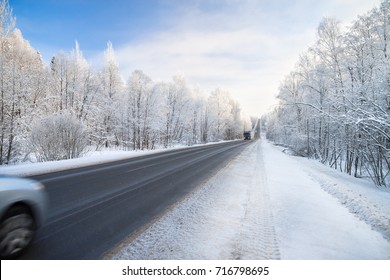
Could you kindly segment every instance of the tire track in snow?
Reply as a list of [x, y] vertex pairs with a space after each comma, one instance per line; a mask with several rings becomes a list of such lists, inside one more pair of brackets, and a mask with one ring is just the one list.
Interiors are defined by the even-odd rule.
[[[250, 185], [253, 189], [249, 190], [247, 195], [248, 199], [244, 218], [242, 224], [242, 230], [240, 234], [240, 240], [237, 241], [239, 248], [234, 252], [233, 257], [235, 259], [248, 259], [250, 255], [256, 255], [257, 253], [259, 259], [280, 259], [280, 255], [276, 238], [272, 215], [269, 202], [269, 196], [267, 178], [264, 165], [260, 142], [258, 142], [252, 146], [251, 156], [254, 160], [247, 164], [248, 172], [247, 176], [251, 176], [252, 180]], [[255, 246], [247, 246], [250, 244], [239, 242], [242, 240], [258, 240]]]

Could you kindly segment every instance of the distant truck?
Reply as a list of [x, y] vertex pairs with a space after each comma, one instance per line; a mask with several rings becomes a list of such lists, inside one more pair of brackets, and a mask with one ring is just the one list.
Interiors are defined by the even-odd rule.
[[251, 132], [249, 131], [244, 131], [243, 136], [244, 136], [244, 140], [251, 140]]

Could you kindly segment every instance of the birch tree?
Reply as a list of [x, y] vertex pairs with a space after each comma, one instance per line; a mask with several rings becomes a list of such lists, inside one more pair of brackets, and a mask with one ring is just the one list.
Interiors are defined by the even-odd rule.
[[100, 101], [102, 106], [101, 111], [101, 122], [102, 126], [99, 127], [97, 122], [95, 133], [96, 142], [99, 143], [103, 142], [105, 147], [109, 147], [113, 145], [119, 145], [118, 132], [117, 127], [120, 117], [116, 108], [119, 108], [119, 103], [122, 99], [123, 89], [124, 85], [119, 71], [119, 67], [115, 57], [115, 53], [111, 42], [108, 42], [105, 52], [105, 60], [104, 65], [99, 77], [101, 85], [100, 92]]
[[0, 136], [1, 162], [4, 163], [11, 162], [18, 159], [25, 152], [24, 145], [29, 128], [29, 124], [33, 119], [34, 116], [33, 109], [37, 107], [41, 98], [44, 98], [42, 86], [40, 82], [43, 71], [43, 64], [39, 53], [31, 47], [29, 43], [23, 39], [21, 32], [17, 28], [7, 36], [3, 45], [6, 46], [2, 49], [1, 66], [2, 70], [1, 75], [1, 138]]
[[133, 150], [139, 150], [150, 149], [154, 140], [152, 137], [152, 123], [154, 114], [158, 109], [156, 106], [155, 92], [153, 88], [153, 83], [151, 79], [140, 70], [135, 70], [129, 78], [127, 85], [127, 91], [126, 124], [128, 127], [129, 139], [132, 145]]

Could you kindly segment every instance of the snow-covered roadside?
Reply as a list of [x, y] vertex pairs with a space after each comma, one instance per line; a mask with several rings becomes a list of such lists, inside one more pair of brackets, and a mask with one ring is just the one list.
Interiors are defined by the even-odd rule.
[[[229, 165], [163, 217], [113, 256], [114, 259], [287, 259], [390, 259], [390, 244], [379, 232], [372, 230], [371, 225], [377, 221], [372, 221], [368, 224], [350, 212], [346, 206], [324, 189], [323, 183], [317, 180], [316, 166], [313, 162], [284, 154], [276, 147], [264, 141], [257, 141], [236, 158]], [[377, 202], [390, 204], [390, 198], [378, 190], [371, 194], [373, 206]], [[343, 184], [346, 191], [354, 185], [346, 185], [331, 171], [328, 175], [339, 185]], [[387, 211], [383, 215], [389, 217]], [[352, 177], [351, 180], [361, 181]], [[374, 208], [368, 207], [367, 212]]]
[[[370, 179], [357, 179], [346, 174], [332, 169], [314, 160], [310, 160], [311, 164], [304, 164], [304, 169], [315, 181], [319, 182], [321, 187], [326, 191], [338, 199], [340, 203], [346, 206], [349, 211], [363, 221], [370, 225], [375, 230], [382, 234], [384, 238], [390, 242], [390, 189], [383, 188], [375, 186]], [[301, 158], [296, 159], [300, 161], [307, 162], [307, 159]]]
[[345, 175], [339, 172], [320, 165], [316, 162], [309, 160], [284, 154], [276, 147], [264, 141], [262, 145], [266, 167], [272, 210], [274, 217], [276, 233], [282, 259], [390, 259], [390, 243], [384, 238], [382, 234], [372, 229], [377, 221], [369, 219], [363, 220], [349, 211], [352, 199], [348, 199], [349, 203], [343, 203], [328, 190], [324, 191], [325, 187], [323, 179], [325, 175], [331, 183], [339, 186], [337, 193], [342, 194], [346, 197], [355, 192], [358, 185], [365, 189], [365, 193], [370, 193], [370, 201], [366, 211], [368, 217], [376, 205], [381, 205], [382, 215], [388, 218], [390, 214], [385, 206], [390, 204], [390, 198], [389, 193], [378, 190], [372, 185], [363, 180], [349, 177], [347, 182], [343, 179]]

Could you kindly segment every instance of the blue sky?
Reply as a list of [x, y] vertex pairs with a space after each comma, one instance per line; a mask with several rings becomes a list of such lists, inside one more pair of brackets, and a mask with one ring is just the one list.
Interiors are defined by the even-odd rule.
[[141, 69], [153, 79], [169, 81], [173, 75], [183, 75], [190, 86], [196, 87], [207, 93], [219, 86], [229, 90], [235, 99], [239, 101], [245, 111], [252, 115], [259, 115], [276, 103], [274, 98], [281, 80], [292, 70], [298, 58], [315, 40], [317, 27], [324, 16], [337, 18], [347, 25], [358, 16], [379, 5], [380, 0], [196, 0], [117, 0], [110, 1], [92, 0], [8, 0], [17, 19], [16, 24], [30, 44], [41, 52], [46, 61], [61, 50], [70, 51], [77, 40], [86, 59], [95, 67], [99, 67], [103, 60], [103, 54], [108, 41], [112, 42], [124, 80], [136, 69]]
[[17, 27], [21, 29], [24, 35], [34, 47], [56, 52], [60, 50], [68, 50], [72, 48], [76, 38], [85, 51], [100, 51], [105, 48], [107, 41], [111, 41], [116, 45], [127, 43], [142, 35], [147, 32], [155, 32], [164, 27], [162, 20], [163, 15], [166, 11], [163, 1], [150, 1], [134, 0], [130, 1], [122, 0], [115, 0], [108, 4], [110, 1], [96, 0], [9, 0], [10, 4], [17, 19]]

